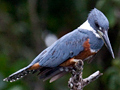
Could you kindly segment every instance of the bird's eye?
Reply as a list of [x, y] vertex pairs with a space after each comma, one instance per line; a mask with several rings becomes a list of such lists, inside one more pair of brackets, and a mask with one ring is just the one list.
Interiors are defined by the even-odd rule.
[[95, 21], [95, 25], [98, 29], [98, 30], [102, 31], [102, 27], [100, 27], [97, 21]]
[[95, 22], [96, 27], [99, 28], [98, 22]]

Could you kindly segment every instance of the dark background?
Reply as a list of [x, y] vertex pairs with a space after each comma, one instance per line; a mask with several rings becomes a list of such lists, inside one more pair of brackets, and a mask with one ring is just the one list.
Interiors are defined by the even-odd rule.
[[59, 38], [65, 34], [71, 31], [76, 28], [84, 22], [87, 18], [89, 12], [95, 7], [100, 10], [105, 14], [108, 19], [110, 23], [109, 36], [113, 50], [115, 54], [116, 59], [112, 59], [112, 58], [109, 52], [106, 48], [105, 46], [102, 48], [93, 61], [89, 65], [86, 61], [85, 63], [83, 73], [84, 78], [96, 71], [99, 70], [104, 73], [101, 77], [84, 88], [84, 90], [120, 90], [120, 21], [120, 1], [118, 0], [0, 0], [0, 90], [69, 90], [67, 85], [70, 75], [71, 74], [69, 74], [54, 82], [50, 84], [49, 81], [44, 82], [41, 80], [35, 75], [30, 75], [18, 81], [11, 83], [4, 82], [1, 80], [16, 71], [24, 67], [30, 63], [41, 51], [47, 47], [45, 42], [47, 42], [45, 38], [49, 35], [50, 38], [56, 39], [56, 35]]

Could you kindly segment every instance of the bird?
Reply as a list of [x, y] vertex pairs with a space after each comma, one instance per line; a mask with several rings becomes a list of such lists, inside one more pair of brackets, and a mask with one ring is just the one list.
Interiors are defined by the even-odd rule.
[[102, 47], [105, 43], [105, 45], [111, 54], [113, 58], [115, 58], [114, 55], [110, 42], [108, 35], [109, 26], [109, 22], [107, 18], [101, 11], [96, 8], [93, 8], [88, 15], [87, 20], [81, 25], [77, 28], [63, 36], [55, 42], [50, 46], [43, 50], [31, 63], [27, 66], [8, 76], [7, 78], [3, 79], [3, 81], [12, 82], [16, 81], [31, 73], [39, 72], [38, 74], [40, 79], [43, 79], [44, 81], [50, 79], [50, 82], [52, 82], [63, 76], [69, 72], [65, 72], [64, 69], [68, 67], [72, 67], [80, 60], [84, 61], [89, 60], [91, 61]]

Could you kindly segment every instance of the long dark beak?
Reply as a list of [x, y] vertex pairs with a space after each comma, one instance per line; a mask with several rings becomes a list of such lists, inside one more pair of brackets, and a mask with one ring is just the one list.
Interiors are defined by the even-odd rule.
[[[102, 35], [100, 35], [103, 40], [106, 46], [111, 54], [113, 58], [115, 58], [114, 55], [110, 42], [109, 38], [108, 37], [107, 31], [105, 29], [103, 34], [102, 32]], [[100, 32], [98, 33], [100, 34]]]

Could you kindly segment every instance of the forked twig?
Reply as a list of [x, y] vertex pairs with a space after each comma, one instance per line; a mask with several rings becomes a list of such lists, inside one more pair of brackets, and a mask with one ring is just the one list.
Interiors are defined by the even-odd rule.
[[83, 69], [83, 66], [84, 64], [82, 60], [79, 60], [75, 65], [73, 69], [71, 69], [71, 73], [72, 75], [68, 82], [68, 87], [69, 85], [70, 90], [83, 90], [84, 87], [90, 83], [94, 81], [102, 75], [104, 74], [100, 73], [100, 71], [97, 71], [88, 77], [84, 79], [83, 80], [82, 75], [83, 71], [82, 73]]

